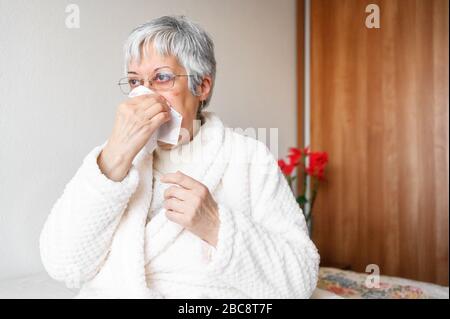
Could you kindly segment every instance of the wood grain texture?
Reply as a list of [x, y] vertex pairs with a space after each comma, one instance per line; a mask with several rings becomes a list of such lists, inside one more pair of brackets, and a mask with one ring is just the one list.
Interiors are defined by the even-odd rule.
[[[311, 17], [312, 23], [311, 46], [311, 104], [312, 149], [329, 151], [330, 159], [327, 183], [320, 189], [314, 212], [314, 239], [319, 249], [323, 265], [348, 265], [356, 271], [365, 271], [367, 264], [379, 264], [381, 273], [448, 285], [449, 167], [449, 103], [448, 0], [312, 0]], [[381, 29], [369, 29], [365, 28], [366, 6], [371, 3], [378, 4], [381, 10]]]
[[[304, 0], [296, 0], [296, 14], [297, 28], [296, 32], [297, 40], [297, 148], [305, 148], [304, 133], [304, 125], [303, 127], [304, 119], [304, 79], [305, 65], [304, 61], [305, 57], [304, 53], [305, 49], [304, 43], [305, 39], [304, 35], [305, 33], [305, 5]], [[303, 181], [303, 172], [298, 170], [299, 177], [297, 180], [297, 191], [299, 194], [303, 192], [304, 188]]]
[[297, 28], [296, 32], [297, 46], [297, 108], [297, 141], [298, 147], [304, 147], [304, 134], [303, 130], [304, 114], [304, 39], [305, 41], [304, 34], [305, 30], [304, 25], [304, 0], [296, 0], [296, 14]]

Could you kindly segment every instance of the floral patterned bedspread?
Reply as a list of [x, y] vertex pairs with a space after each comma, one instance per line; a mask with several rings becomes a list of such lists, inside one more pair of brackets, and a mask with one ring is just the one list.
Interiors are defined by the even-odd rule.
[[400, 278], [396, 277], [380, 276], [378, 287], [372, 287], [366, 283], [369, 273], [359, 273], [333, 268], [322, 267], [320, 270], [317, 288], [333, 293], [343, 298], [366, 299], [434, 299], [449, 299], [449, 287]]

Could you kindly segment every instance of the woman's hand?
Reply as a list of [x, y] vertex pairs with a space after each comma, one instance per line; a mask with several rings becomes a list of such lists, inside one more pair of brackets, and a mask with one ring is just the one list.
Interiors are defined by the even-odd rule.
[[163, 97], [153, 94], [149, 94], [132, 98], [119, 105], [116, 113], [115, 122], [110, 138], [99, 156], [97, 160], [100, 169], [110, 180], [119, 181], [123, 180], [128, 173], [134, 158], [145, 145], [150, 137], [159, 127], [170, 119], [170, 109]]
[[178, 172], [164, 175], [161, 179], [161, 182], [175, 184], [179, 186], [171, 186], [166, 190], [164, 195], [165, 199], [164, 205], [168, 219], [184, 227], [208, 243], [215, 247], [217, 243], [220, 223], [218, 212], [218, 206], [206, 186], [194, 179], [178, 171]]

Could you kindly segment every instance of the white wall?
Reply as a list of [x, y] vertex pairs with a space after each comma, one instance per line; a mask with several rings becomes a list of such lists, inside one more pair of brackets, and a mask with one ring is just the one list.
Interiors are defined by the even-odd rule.
[[[117, 81], [122, 75], [122, 43], [132, 28], [155, 17], [166, 14], [185, 14], [202, 25], [212, 36], [215, 42], [218, 67], [215, 92], [210, 109], [218, 113], [230, 127], [248, 127], [279, 128], [279, 155], [296, 142], [296, 88], [295, 0], [168, 0], [140, 1], [74, 0], [16, 1], [0, 0], [0, 278], [42, 271], [38, 246], [39, 234], [46, 217], [55, 202], [89, 150], [106, 140], [111, 130], [116, 107], [123, 97], [116, 86]], [[78, 3], [81, 13], [81, 29], [67, 29], [65, 8], [70, 3]]]

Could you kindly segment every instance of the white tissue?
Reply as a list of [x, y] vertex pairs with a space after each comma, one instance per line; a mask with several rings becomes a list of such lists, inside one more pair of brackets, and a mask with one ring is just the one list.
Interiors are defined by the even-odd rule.
[[[151, 136], [146, 146], [152, 150], [156, 147], [156, 140], [166, 143], [174, 145], [178, 144], [179, 135], [181, 127], [182, 119], [182, 115], [175, 110], [171, 105], [170, 107], [171, 119], [167, 122], [160, 126], [158, 130]], [[138, 86], [129, 93], [130, 98], [146, 94], [154, 94], [153, 91], [144, 86]]]

